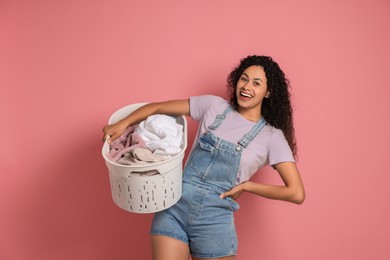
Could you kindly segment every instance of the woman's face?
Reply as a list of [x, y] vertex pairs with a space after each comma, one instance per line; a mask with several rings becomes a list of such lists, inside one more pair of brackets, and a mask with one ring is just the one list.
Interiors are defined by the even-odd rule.
[[237, 111], [242, 114], [244, 113], [249, 114], [253, 117], [259, 116], [256, 120], [260, 119], [259, 118], [261, 113], [261, 105], [264, 98], [268, 97], [269, 93], [267, 89], [267, 79], [263, 67], [253, 65], [244, 70], [237, 83], [236, 92], [237, 101], [239, 106]]

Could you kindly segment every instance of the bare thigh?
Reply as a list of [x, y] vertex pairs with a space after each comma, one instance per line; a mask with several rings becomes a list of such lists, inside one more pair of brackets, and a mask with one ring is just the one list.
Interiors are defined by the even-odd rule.
[[152, 250], [153, 260], [189, 260], [190, 254], [188, 245], [182, 241], [172, 238], [165, 236], [153, 235], [151, 236]]

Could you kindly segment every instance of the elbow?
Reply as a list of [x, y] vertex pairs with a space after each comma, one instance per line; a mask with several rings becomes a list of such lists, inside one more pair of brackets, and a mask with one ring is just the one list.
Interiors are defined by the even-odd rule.
[[300, 192], [295, 193], [293, 197], [292, 198], [291, 202], [297, 204], [297, 205], [301, 205], [305, 200], [305, 198], [306, 196], [304, 191], [300, 191]]

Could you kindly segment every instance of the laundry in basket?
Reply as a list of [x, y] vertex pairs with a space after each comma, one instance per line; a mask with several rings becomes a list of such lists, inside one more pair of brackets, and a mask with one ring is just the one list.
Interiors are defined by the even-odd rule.
[[[187, 146], [187, 123], [184, 116], [175, 117], [177, 123], [183, 126], [182, 129], [183, 132], [180, 152], [162, 161], [138, 165], [124, 165], [111, 160], [106, 156], [110, 148], [107, 142], [103, 143], [102, 154], [108, 169], [112, 195], [115, 204], [126, 211], [137, 213], [151, 213], [163, 210], [172, 206], [180, 199], [182, 192], [182, 174], [184, 154]], [[146, 103], [139, 103], [124, 107], [116, 111], [109, 119], [109, 124], [115, 123]], [[154, 172], [158, 174], [142, 174], [146, 172]]]
[[177, 122], [177, 118], [175, 117], [161, 114], [156, 114], [151, 116], [139, 123], [128, 127], [121, 136], [110, 143], [110, 150], [107, 156], [109, 159], [122, 164], [130, 164], [160, 161], [169, 158], [179, 153], [182, 149], [183, 137], [183, 125]]

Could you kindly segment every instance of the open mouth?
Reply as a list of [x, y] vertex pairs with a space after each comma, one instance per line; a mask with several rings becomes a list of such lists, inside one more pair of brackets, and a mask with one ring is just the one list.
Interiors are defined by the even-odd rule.
[[240, 92], [240, 95], [246, 98], [252, 98], [253, 96], [249, 94], [242, 92]]

